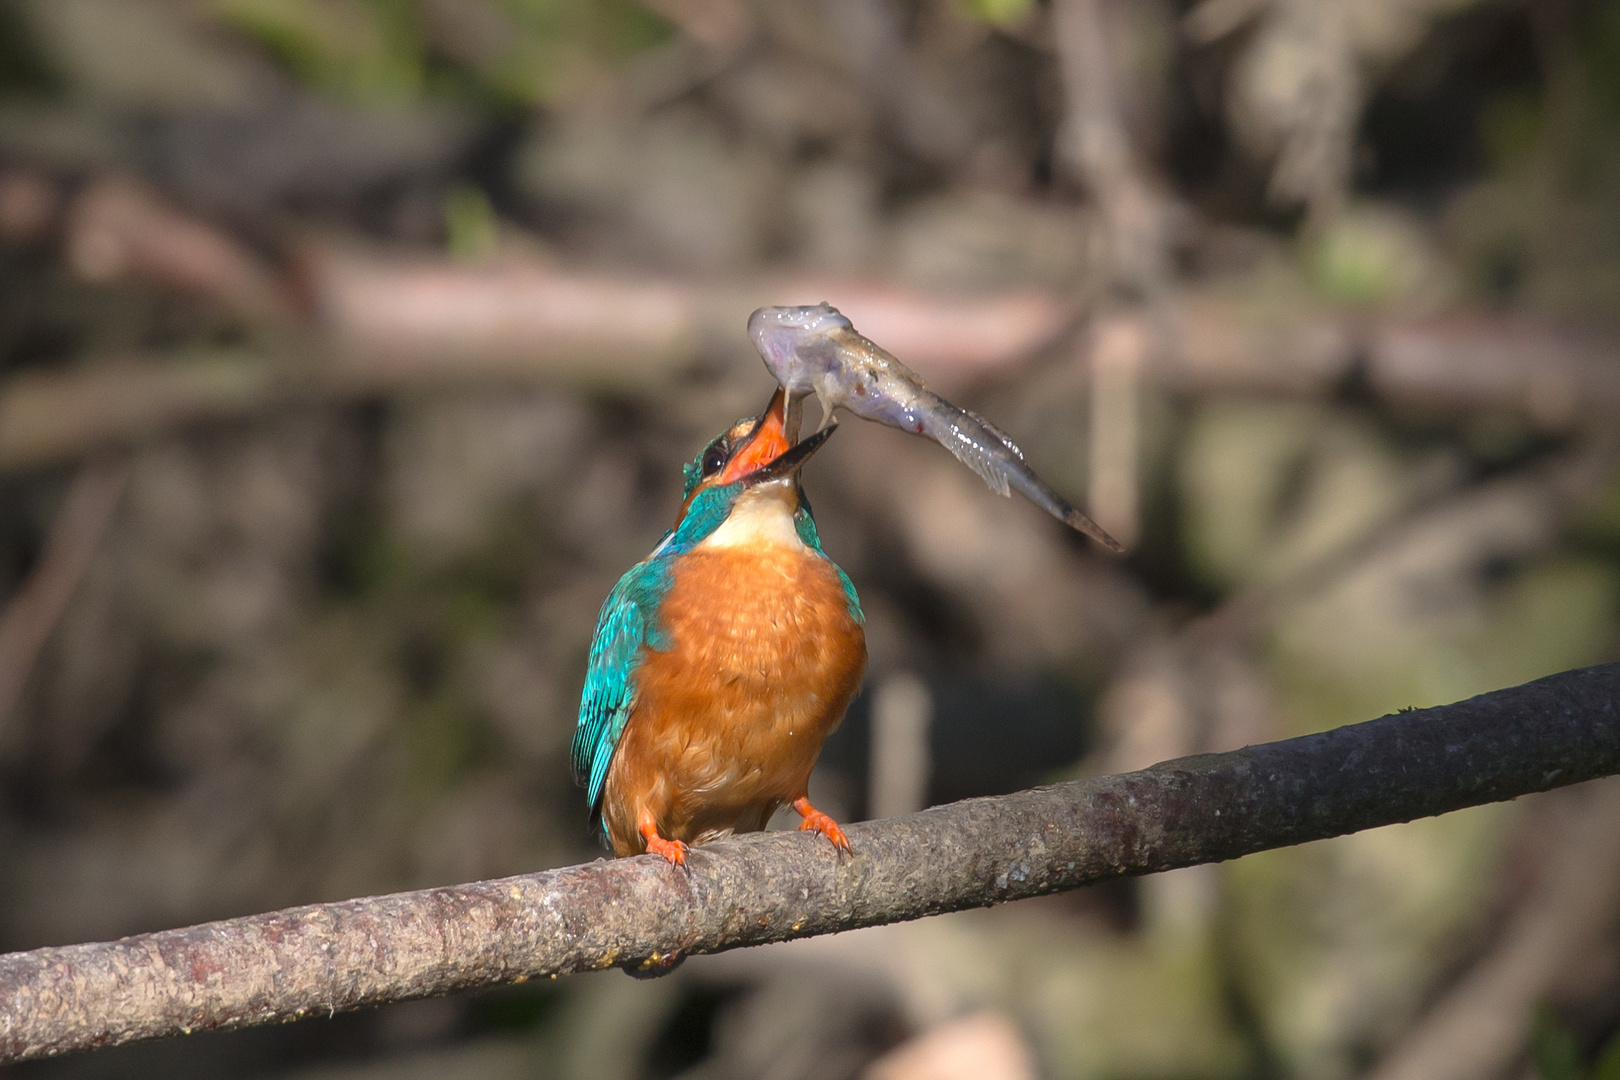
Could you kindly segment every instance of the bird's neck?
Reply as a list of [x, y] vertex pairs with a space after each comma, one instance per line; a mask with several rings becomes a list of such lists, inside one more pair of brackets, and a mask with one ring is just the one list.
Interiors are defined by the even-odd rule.
[[792, 483], [765, 483], [740, 494], [725, 520], [697, 545], [694, 550], [707, 550], [733, 548], [767, 548], [771, 547], [804, 550], [806, 545], [800, 535], [795, 517], [799, 505], [797, 495]]

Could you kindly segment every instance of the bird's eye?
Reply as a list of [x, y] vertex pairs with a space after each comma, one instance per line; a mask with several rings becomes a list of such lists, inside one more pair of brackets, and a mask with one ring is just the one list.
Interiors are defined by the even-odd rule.
[[703, 477], [711, 476], [720, 471], [726, 463], [727, 453], [726, 448], [722, 441], [717, 441], [705, 451], [702, 461], [701, 468]]

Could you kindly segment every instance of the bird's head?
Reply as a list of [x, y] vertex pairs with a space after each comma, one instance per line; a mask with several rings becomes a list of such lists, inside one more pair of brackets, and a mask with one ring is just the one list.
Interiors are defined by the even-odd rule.
[[796, 511], [800, 501], [798, 476], [801, 468], [836, 428], [828, 428], [794, 444], [784, 432], [784, 392], [777, 390], [763, 415], [740, 421], [711, 441], [694, 461], [685, 466], [685, 500], [673, 530], [688, 543], [699, 542], [727, 518], [737, 506], [765, 499], [780, 500]]

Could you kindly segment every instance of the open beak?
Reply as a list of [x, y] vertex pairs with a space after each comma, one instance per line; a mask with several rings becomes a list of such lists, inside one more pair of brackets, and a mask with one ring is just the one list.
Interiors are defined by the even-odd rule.
[[785, 392], [779, 388], [756, 424], [753, 431], [732, 455], [718, 481], [722, 485], [743, 481], [753, 484], [789, 476], [796, 472], [825, 441], [833, 429], [825, 429], [796, 444], [791, 442], [785, 429]]
[[751, 485], [794, 475], [827, 440], [836, 428], [835, 426], [823, 429], [797, 443], [776, 458], [744, 477], [744, 482]]

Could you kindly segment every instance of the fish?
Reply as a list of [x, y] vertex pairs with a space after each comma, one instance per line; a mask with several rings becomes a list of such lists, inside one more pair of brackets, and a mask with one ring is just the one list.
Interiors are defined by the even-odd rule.
[[985, 481], [992, 491], [1007, 498], [1014, 489], [1051, 515], [1114, 553], [1123, 552], [1124, 546], [1040, 479], [1028, 464], [1021, 449], [1005, 432], [980, 415], [952, 404], [928, 388], [920, 376], [894, 356], [858, 332], [848, 318], [825, 301], [819, 305], [762, 307], [749, 315], [748, 333], [768, 369], [787, 395], [787, 437], [796, 439], [804, 400], [814, 395], [822, 410], [821, 429], [835, 425], [834, 410], [841, 408], [856, 416], [938, 442]]

